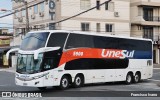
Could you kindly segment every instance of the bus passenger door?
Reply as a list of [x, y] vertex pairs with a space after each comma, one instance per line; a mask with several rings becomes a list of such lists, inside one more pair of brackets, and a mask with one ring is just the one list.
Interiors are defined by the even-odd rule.
[[53, 71], [55, 67], [55, 61], [54, 57], [50, 58], [46, 57], [45, 58], [43, 62], [43, 66], [42, 64], [43, 68], [44, 73], [43, 71], [44, 75], [44, 79], [43, 77], [44, 81], [44, 83], [43, 81], [45, 87], [46, 86], [53, 86], [54, 78], [53, 73], [54, 75], [54, 71]]
[[53, 86], [53, 79], [54, 81], [53, 76], [53, 71], [51, 70], [46, 71], [44, 72], [43, 85], [46, 86]]

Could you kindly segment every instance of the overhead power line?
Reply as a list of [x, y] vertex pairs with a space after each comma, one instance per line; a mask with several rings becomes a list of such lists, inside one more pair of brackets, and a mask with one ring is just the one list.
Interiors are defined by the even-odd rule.
[[63, 19], [59, 21], [52, 23], [54, 24], [66, 21], [67, 20], [71, 19], [78, 16], [83, 14], [94, 9], [99, 7], [105, 4], [110, 2], [112, 0], [107, 0], [109, 1], [105, 1], [105, 2], [98, 5], [96, 5], [96, 6], [82, 12], [72, 16], [65, 19]]
[[[1, 18], [9, 16], [16, 13], [21, 11], [26, 9], [22, 9], [20, 10], [16, 10], [11, 13], [1, 16], [0, 17]], [[40, 2], [39, 2], [35, 4], [28, 6], [27, 9], [34, 6], [39, 4], [43, 2], [45, 2], [45, 0]]]
[[[103, 3], [97, 5], [89, 9], [84, 11], [72, 16], [65, 19], [59, 20], [61, 21], [54, 22], [51, 24], [55, 24], [63, 22], [73, 18], [81, 15], [94, 9], [98, 8], [103, 5], [112, 1], [113, 0], [109, 0], [107, 1], [106, 1]], [[51, 26], [56, 26], [54, 25], [48, 25]], [[38, 29], [42, 29], [40, 28], [35, 28]]]
[[[68, 20], [76, 17], [88, 12], [94, 9], [98, 8], [103, 5], [110, 2], [112, 0], [108, 0], [108, 1], [103, 2], [105, 3], [98, 4], [95, 6], [89, 9], [84, 11], [72, 16], [65, 19], [63, 19], [59, 21], [52, 23], [55, 24], [60, 23]], [[6, 15], [0, 16], [0, 18], [6, 17], [13, 14], [21, 11], [20, 9], [19, 11], [15, 11], [11, 13]], [[31, 7], [41, 3], [45, 1], [46, 0], [42, 1], [36, 4], [28, 6], [27, 9]], [[37, 29], [42, 29], [40, 28], [39, 28]], [[51, 24], [50, 26], [52, 26]], [[53, 26], [54, 26], [54, 25], [53, 24]]]
[[11, 15], [15, 13], [15, 11], [6, 15], [0, 16], [0, 18], [6, 17]]
[[[61, 21], [54, 22], [54, 24], [62, 22], [73, 18], [83, 14], [96, 8], [98, 7], [96, 6], [101, 6], [105, 4], [110, 2], [112, 0], [107, 0], [109, 1], [105, 1], [105, 2], [95, 6], [96, 7], [93, 7], [80, 13], [72, 16], [65, 19], [59, 20]], [[19, 11], [15, 11], [11, 13], [6, 15], [0, 16], [0, 18], [6, 17], [13, 14], [21, 11], [20, 9]], [[32, 5], [26, 8], [29, 8], [33, 6], [41, 3], [45, 1], [46, 0], [42, 1], [36, 4]]]

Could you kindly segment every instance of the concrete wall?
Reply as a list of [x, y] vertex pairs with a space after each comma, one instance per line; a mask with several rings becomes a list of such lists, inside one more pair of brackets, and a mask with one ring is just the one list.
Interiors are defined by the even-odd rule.
[[141, 26], [133, 25], [131, 27], [131, 37], [143, 38], [143, 28]]
[[[90, 23], [90, 31], [96, 32], [96, 23], [100, 23], [101, 28], [100, 29], [101, 33], [112, 34], [123, 36], [130, 36], [130, 2], [125, 0], [112, 0], [112, 1], [114, 4], [114, 9], [113, 11], [105, 10], [105, 5], [102, 5], [100, 8], [100, 10], [95, 9], [77, 17], [72, 19], [73, 20], [66, 21], [62, 23], [61, 24], [61, 29], [70, 30], [76, 30], [80, 31], [81, 29], [81, 22], [85, 22]], [[80, 8], [80, 0], [71, 0], [66, 2], [65, 0], [61, 0], [61, 15], [62, 19], [64, 19], [79, 13], [83, 11], [85, 11]], [[105, 24], [108, 24], [106, 23], [113, 24], [114, 26], [114, 32], [110, 33], [106, 33], [105, 30]], [[96, 6], [96, 1], [94, 0], [89, 0], [91, 1], [90, 4], [91, 4], [90, 7], [92, 7]], [[119, 14], [119, 17], [115, 17], [114, 14], [116, 12], [120, 13]], [[105, 2], [107, 0], [100, 0], [101, 3]], [[75, 8], [74, 9], [74, 10], [71, 9]]]

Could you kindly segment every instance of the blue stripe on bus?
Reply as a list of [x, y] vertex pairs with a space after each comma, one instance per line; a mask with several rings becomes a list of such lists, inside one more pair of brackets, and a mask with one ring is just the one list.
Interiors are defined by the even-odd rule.
[[130, 59], [152, 59], [152, 51], [135, 51], [134, 54], [133, 58]]

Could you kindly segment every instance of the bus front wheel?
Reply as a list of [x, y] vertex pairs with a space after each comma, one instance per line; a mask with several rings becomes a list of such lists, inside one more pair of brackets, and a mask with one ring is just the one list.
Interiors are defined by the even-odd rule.
[[61, 79], [60, 84], [60, 89], [62, 89], [63, 90], [68, 88], [69, 86], [69, 78], [67, 76], [63, 76]]
[[131, 73], [128, 73], [126, 77], [126, 79], [125, 83], [128, 85], [132, 83], [133, 77]]

